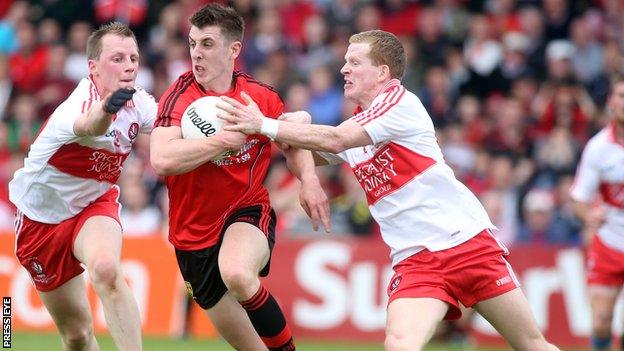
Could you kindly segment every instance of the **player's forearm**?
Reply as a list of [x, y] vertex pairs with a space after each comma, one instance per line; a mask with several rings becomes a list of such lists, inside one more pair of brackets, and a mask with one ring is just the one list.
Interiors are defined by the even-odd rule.
[[74, 133], [78, 136], [98, 136], [103, 135], [106, 133], [112, 122], [113, 114], [107, 113], [104, 109], [104, 101], [98, 101], [87, 111], [76, 120], [74, 124]]
[[213, 137], [205, 139], [176, 139], [168, 141], [155, 149], [152, 144], [151, 160], [152, 166], [158, 175], [175, 175], [189, 172], [227, 151], [223, 144]]
[[345, 149], [341, 142], [342, 139], [336, 131], [337, 127], [321, 125], [306, 125], [284, 121], [279, 121], [279, 125], [276, 140], [279, 142], [284, 143], [296, 148], [318, 151], [325, 151], [335, 153], [339, 153]]
[[290, 171], [301, 181], [304, 182], [308, 180], [316, 180], [317, 176], [314, 169], [315, 165], [314, 160], [310, 151], [301, 149], [294, 148], [290, 148], [283, 151], [286, 158], [287, 166]]

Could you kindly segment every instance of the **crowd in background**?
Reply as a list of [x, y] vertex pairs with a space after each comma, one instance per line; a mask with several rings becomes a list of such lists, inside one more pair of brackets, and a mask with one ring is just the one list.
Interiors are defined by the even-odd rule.
[[[236, 8], [246, 19], [245, 40], [237, 68], [274, 87], [282, 95], [287, 111], [306, 110], [312, 114], [314, 123], [336, 125], [352, 115], [355, 106], [343, 99], [340, 70], [351, 33], [379, 28], [397, 34], [407, 50], [407, 70], [402, 83], [420, 98], [434, 122], [445, 158], [459, 178], [479, 197], [499, 230], [498, 235], [506, 244], [529, 243], [580, 245], [583, 237], [581, 223], [574, 217], [568, 192], [582, 150], [587, 140], [609, 121], [605, 105], [610, 75], [624, 67], [622, 48], [624, 35], [624, 3], [619, 0], [434, 0], [424, 1], [290, 0], [222, 1]], [[5, 0], [0, 2], [0, 209], [0, 230], [11, 230], [14, 209], [8, 200], [6, 185], [22, 162], [42, 123], [87, 73], [86, 38], [99, 24], [117, 20], [129, 23], [137, 35], [142, 65], [136, 82], [158, 99], [171, 82], [190, 69], [187, 33], [189, 15], [209, 0], [35, 0], [27, 1]], [[166, 189], [149, 164], [149, 135], [140, 136], [121, 177], [122, 220], [126, 235], [153, 235], [167, 231]], [[347, 166], [316, 168], [332, 202], [332, 223], [335, 234], [376, 235], [377, 229], [369, 213], [365, 196]], [[278, 216], [279, 235], [309, 235], [313, 233], [307, 217], [298, 204], [297, 180], [290, 174], [280, 153], [276, 151], [266, 184]]]

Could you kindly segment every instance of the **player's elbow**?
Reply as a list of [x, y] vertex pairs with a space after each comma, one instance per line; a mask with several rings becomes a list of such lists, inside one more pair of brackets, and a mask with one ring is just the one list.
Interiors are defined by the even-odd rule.
[[175, 167], [174, 162], [164, 157], [156, 156], [153, 153], [150, 158], [151, 165], [155, 173], [160, 176], [164, 176], [173, 175], [175, 172]]
[[345, 137], [337, 133], [335, 133], [332, 137], [328, 139], [328, 142], [326, 150], [322, 150], [332, 153], [336, 154], [344, 151], [348, 149], [348, 142]]

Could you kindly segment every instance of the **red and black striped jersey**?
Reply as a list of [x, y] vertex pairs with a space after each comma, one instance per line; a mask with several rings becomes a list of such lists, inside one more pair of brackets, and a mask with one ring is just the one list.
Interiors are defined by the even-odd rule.
[[[177, 248], [183, 250], [195, 250], [213, 246], [218, 242], [226, 217], [238, 209], [252, 205], [269, 204], [268, 192], [263, 185], [270, 163], [271, 147], [270, 139], [260, 134], [247, 137], [245, 144], [238, 154], [215, 161], [210, 161], [187, 173], [164, 177], [169, 194], [169, 215], [170, 219], [169, 240]], [[275, 90], [245, 74], [234, 71], [232, 89], [223, 95], [205, 90], [195, 79], [191, 71], [182, 75], [171, 85], [160, 99], [155, 127], [180, 126], [181, 117], [187, 106], [200, 97], [221, 95], [230, 97], [243, 102], [240, 94], [243, 90], [256, 102], [264, 115], [271, 118], [278, 118], [284, 111], [283, 101]]]

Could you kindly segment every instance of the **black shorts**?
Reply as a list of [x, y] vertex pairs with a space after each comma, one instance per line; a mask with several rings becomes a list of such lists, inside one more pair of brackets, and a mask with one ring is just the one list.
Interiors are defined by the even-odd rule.
[[240, 209], [229, 216], [226, 220], [218, 243], [214, 246], [199, 250], [187, 251], [175, 249], [177, 261], [187, 289], [189, 293], [202, 309], [208, 309], [216, 305], [227, 291], [226, 287], [221, 277], [218, 265], [218, 255], [225, 230], [232, 224], [236, 222], [243, 222], [251, 224], [259, 228], [267, 236], [270, 253], [268, 262], [260, 272], [260, 276], [268, 275], [270, 267], [270, 259], [275, 242], [275, 234], [276, 216], [274, 210], [268, 206], [257, 205]]

